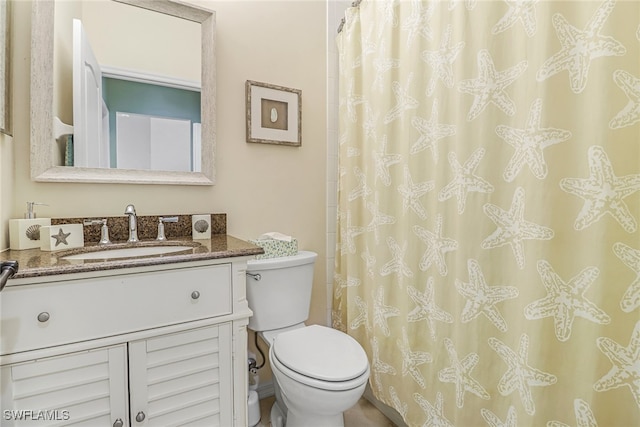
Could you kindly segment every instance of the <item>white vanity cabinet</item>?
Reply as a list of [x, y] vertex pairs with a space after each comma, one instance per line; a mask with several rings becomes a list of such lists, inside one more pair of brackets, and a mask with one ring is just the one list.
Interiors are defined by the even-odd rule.
[[247, 343], [246, 326], [250, 315], [245, 296], [246, 257], [234, 258], [41, 277], [16, 279], [0, 293], [0, 374], [2, 426], [25, 425], [150, 426], [242, 426], [247, 424]]
[[115, 426], [128, 424], [127, 344], [117, 345], [4, 365], [0, 367], [0, 378], [2, 390], [2, 426], [53, 425], [64, 425], [73, 421], [86, 426]]

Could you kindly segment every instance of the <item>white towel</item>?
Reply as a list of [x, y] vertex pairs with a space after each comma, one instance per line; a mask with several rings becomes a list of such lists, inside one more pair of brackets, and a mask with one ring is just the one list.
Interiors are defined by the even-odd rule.
[[293, 240], [292, 236], [286, 235], [282, 233], [276, 232], [270, 232], [262, 234], [259, 238], [260, 239], [271, 239], [283, 241], [287, 242], [291, 242]]

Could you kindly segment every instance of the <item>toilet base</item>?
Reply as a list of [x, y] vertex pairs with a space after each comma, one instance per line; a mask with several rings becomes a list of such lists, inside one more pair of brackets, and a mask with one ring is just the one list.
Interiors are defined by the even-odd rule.
[[311, 417], [307, 414], [303, 416], [300, 416], [288, 410], [286, 423], [286, 427], [328, 427], [326, 426], [335, 427], [344, 427], [344, 418], [342, 413], [333, 416]]
[[277, 401], [277, 399], [272, 406], [270, 414], [271, 427], [285, 427], [286, 423], [286, 416], [281, 409]]
[[333, 416], [310, 419], [309, 416], [298, 416], [290, 411], [285, 414], [280, 405], [275, 401], [271, 408], [270, 415], [271, 427], [340, 427], [344, 427], [344, 417], [342, 413]]

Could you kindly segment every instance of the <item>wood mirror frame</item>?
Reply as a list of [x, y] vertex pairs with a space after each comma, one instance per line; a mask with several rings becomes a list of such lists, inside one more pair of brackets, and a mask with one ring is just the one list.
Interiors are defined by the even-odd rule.
[[32, 2], [31, 79], [30, 94], [31, 148], [31, 180], [40, 182], [128, 183], [133, 184], [215, 185], [216, 106], [215, 12], [182, 3], [176, 3], [170, 0], [113, 0], [200, 23], [202, 36], [201, 108], [202, 128], [202, 157], [201, 172], [188, 172], [141, 170], [106, 168], [86, 168], [54, 165], [54, 152], [57, 148], [54, 138], [53, 94], [54, 6], [54, 0], [40, 0]]

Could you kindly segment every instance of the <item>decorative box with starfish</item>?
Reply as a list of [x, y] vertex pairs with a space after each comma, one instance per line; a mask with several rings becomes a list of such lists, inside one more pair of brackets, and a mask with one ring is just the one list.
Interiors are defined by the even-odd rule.
[[83, 224], [59, 224], [61, 225], [46, 226], [40, 227], [40, 240], [41, 244], [40, 249], [44, 251], [54, 251], [82, 247], [84, 246]]

